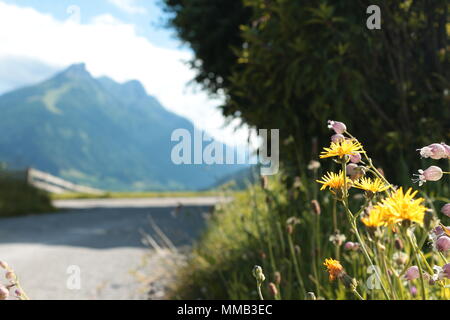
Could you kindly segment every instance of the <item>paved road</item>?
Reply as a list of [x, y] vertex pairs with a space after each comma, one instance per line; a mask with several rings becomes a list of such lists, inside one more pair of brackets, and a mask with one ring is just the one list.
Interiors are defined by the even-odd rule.
[[[132, 199], [72, 200], [56, 201], [55, 205], [65, 212], [0, 220], [0, 260], [5, 260], [14, 268], [29, 296], [34, 299], [147, 299], [148, 285], [142, 282], [143, 277], [154, 271], [167, 269], [166, 261], [143, 243], [144, 233], [161, 244], [161, 237], [148, 221], [152, 220], [173, 243], [178, 248], [189, 245], [202, 229], [205, 217], [213, 204], [220, 200], [217, 198], [166, 198], [162, 199]], [[77, 289], [79, 283], [81, 288]]]

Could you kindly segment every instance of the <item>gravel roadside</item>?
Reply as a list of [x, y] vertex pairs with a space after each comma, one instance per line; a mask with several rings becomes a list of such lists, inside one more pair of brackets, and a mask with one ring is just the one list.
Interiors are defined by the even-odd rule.
[[164, 283], [168, 281], [170, 267], [171, 263], [183, 263], [183, 254], [174, 252], [185, 252], [195, 238], [200, 234], [209, 211], [214, 204], [225, 199], [205, 197], [199, 198], [64, 200], [55, 201], [55, 205], [66, 211], [61, 213], [0, 219], [0, 260], [5, 260], [15, 269], [26, 292], [33, 299], [157, 299], [164, 298]]

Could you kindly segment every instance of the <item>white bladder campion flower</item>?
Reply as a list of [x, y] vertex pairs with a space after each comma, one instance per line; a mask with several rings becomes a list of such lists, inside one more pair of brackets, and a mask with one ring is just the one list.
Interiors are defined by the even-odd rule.
[[436, 249], [440, 252], [448, 252], [446, 251], [450, 250], [450, 237], [449, 237], [445, 235], [440, 237], [439, 237], [436, 242]]
[[420, 277], [420, 274], [418, 266], [412, 266], [408, 268], [405, 275], [406, 280], [411, 281], [416, 279]]
[[442, 143], [440, 144], [444, 147], [446, 154], [447, 159], [450, 159], [450, 146], [444, 143]]
[[447, 153], [444, 144], [437, 143], [433, 143], [433, 144], [417, 149], [419, 151], [422, 158], [430, 158], [436, 160], [447, 158]]
[[441, 209], [441, 212], [448, 217], [450, 217], [450, 203], [445, 204]]
[[434, 266], [433, 268], [435, 272], [431, 279], [434, 281], [439, 281], [445, 279], [450, 279], [450, 262], [442, 267], [438, 266]]
[[331, 140], [334, 144], [335, 143], [341, 142], [345, 140], [345, 137], [341, 134], [333, 134], [335, 135], [331, 136]]
[[328, 128], [334, 130], [336, 134], [343, 134], [347, 129], [345, 124], [344, 123], [332, 120], [328, 120]]
[[413, 179], [413, 182], [418, 182], [420, 187], [421, 186], [427, 181], [437, 181], [441, 179], [444, 173], [443, 172], [441, 168], [437, 166], [431, 166], [425, 170], [419, 169], [418, 172], [420, 174], [416, 174], [414, 175], [418, 177]]

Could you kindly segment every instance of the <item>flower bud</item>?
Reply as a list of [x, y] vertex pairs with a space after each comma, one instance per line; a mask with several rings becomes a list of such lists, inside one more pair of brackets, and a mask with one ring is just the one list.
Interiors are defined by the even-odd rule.
[[450, 159], [450, 146], [444, 143], [442, 143], [440, 144], [444, 147], [446, 154], [447, 159]]
[[277, 272], [274, 273], [274, 280], [275, 284], [280, 285], [281, 283], [281, 273], [277, 271]]
[[345, 140], [345, 137], [341, 134], [334, 134], [331, 138], [331, 142], [336, 143], [337, 143], [341, 142]]
[[354, 170], [358, 167], [356, 164], [350, 163], [352, 164], [348, 164], [346, 167], [346, 169], [347, 175], [352, 176], [350, 175], [354, 174]]
[[436, 166], [430, 166], [429, 168], [422, 172], [422, 173], [424, 177], [427, 181], [437, 181], [441, 179], [443, 175], [443, 172], [441, 168]]
[[450, 203], [445, 204], [441, 209], [441, 212], [448, 217], [450, 217]]
[[16, 278], [16, 276], [14, 272], [10, 271], [8, 271], [7, 273], [6, 271], [5, 278], [11, 281], [15, 280]]
[[9, 296], [9, 290], [4, 286], [0, 284], [0, 300], [6, 300]]
[[446, 236], [440, 236], [436, 241], [436, 249], [441, 252], [445, 252], [449, 250], [450, 248], [450, 237]]
[[396, 238], [395, 241], [394, 245], [397, 250], [402, 250], [404, 247], [402, 240], [400, 238]]
[[358, 283], [356, 279], [349, 276], [350, 275], [344, 274], [340, 277], [340, 278], [342, 282], [346, 288], [352, 290], [352, 291], [357, 289]]
[[307, 292], [307, 300], [317, 300], [316, 296], [315, 296], [314, 292]]
[[293, 234], [293, 229], [294, 229], [293, 225], [289, 224], [290, 225], [287, 225], [286, 229], [288, 234], [291, 235]]
[[346, 242], [344, 246], [344, 249], [347, 250], [353, 250], [354, 246], [354, 243], [349, 241], [350, 242]]
[[416, 266], [411, 266], [411, 267], [407, 269], [405, 276], [406, 280], [411, 281], [416, 279], [420, 277], [420, 275], [419, 268]]
[[293, 216], [289, 217], [286, 221], [287, 226], [288, 225], [292, 225], [294, 226], [301, 223], [300, 219], [299, 218], [295, 216]]
[[260, 284], [265, 281], [265, 277], [263, 273], [263, 271], [261, 267], [257, 265], [255, 265], [253, 269], [253, 275], [259, 284]]
[[268, 177], [265, 175], [261, 175], [260, 181], [261, 183], [261, 188], [265, 190], [268, 189]]
[[406, 264], [409, 258], [407, 254], [403, 252], [396, 252], [395, 254], [394, 252], [393, 258], [394, 262], [399, 266], [402, 266]]
[[319, 202], [316, 200], [312, 200], [311, 203], [312, 209], [313, 211], [316, 215], [320, 215], [321, 213], [321, 208]]
[[351, 163], [346, 166], [346, 170], [347, 174], [350, 178], [350, 179], [354, 181], [359, 179], [360, 178], [365, 175], [365, 168], [354, 163]]
[[319, 169], [321, 165], [319, 164], [321, 163], [315, 160], [311, 160], [309, 163], [307, 168], [312, 171], [317, 170]]
[[354, 153], [356, 154], [351, 154], [350, 156], [350, 160], [352, 163], [356, 163], [355, 164], [360, 162], [362, 158], [360, 153]]
[[411, 286], [410, 288], [410, 292], [413, 297], [417, 296], [417, 294], [418, 292], [416, 287], [415, 286]]
[[278, 290], [275, 284], [271, 282], [270, 282], [268, 286], [269, 287], [269, 291], [270, 293], [274, 298], [278, 296]]
[[16, 289], [14, 293], [15, 293], [16, 297], [22, 297], [23, 293], [20, 289]]
[[333, 243], [336, 246], [340, 246], [345, 242], [346, 238], [347, 237], [343, 234], [340, 234], [339, 231], [337, 231], [329, 237], [329, 241]]
[[413, 179], [413, 182], [418, 182], [420, 187], [421, 186], [427, 181], [437, 181], [441, 179], [443, 175], [443, 172], [441, 168], [436, 166], [431, 166], [425, 170], [419, 169], [421, 170], [418, 170], [419, 174], [414, 174], [419, 177], [415, 179]]
[[303, 188], [303, 184], [301, 178], [298, 176], [297, 175], [294, 179], [293, 187], [297, 189]]
[[433, 238], [436, 239], [440, 237], [445, 234], [443, 227], [439, 225], [440, 226], [435, 227], [432, 231]]
[[0, 267], [4, 269], [8, 269], [9, 268], [8, 264], [4, 261], [0, 261]]
[[346, 126], [344, 123], [336, 121], [330, 120], [328, 120], [328, 128], [333, 130], [338, 134], [343, 134], [346, 130]]
[[345, 242], [344, 248], [347, 250], [356, 251], [360, 249], [360, 244], [357, 242], [347, 242], [346, 244]]
[[443, 276], [447, 278], [448, 279], [450, 279], [450, 263], [447, 264], [442, 267]]
[[433, 144], [424, 147], [420, 149], [418, 149], [422, 158], [430, 158], [436, 160], [442, 159], [443, 158], [447, 158], [447, 155], [445, 147], [441, 144], [437, 143], [433, 143]]

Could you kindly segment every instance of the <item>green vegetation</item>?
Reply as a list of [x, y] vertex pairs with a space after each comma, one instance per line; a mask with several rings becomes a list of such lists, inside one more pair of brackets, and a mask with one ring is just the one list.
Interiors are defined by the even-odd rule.
[[[292, 176], [303, 174], [309, 159], [317, 157], [317, 145], [325, 145], [329, 138], [329, 131], [322, 124], [331, 119], [345, 122], [357, 136], [371, 146], [374, 158], [389, 176], [402, 181], [409, 179], [410, 168], [419, 168], [419, 159], [410, 151], [432, 142], [450, 139], [450, 95], [449, 2], [444, 0], [428, 2], [419, 0], [390, 1], [278, 0], [207, 1], [165, 0], [168, 11], [174, 13], [170, 23], [177, 31], [180, 38], [188, 43], [196, 54], [191, 66], [198, 72], [196, 80], [213, 94], [219, 91], [227, 98], [222, 110], [226, 116], [242, 118], [243, 122], [256, 128], [280, 128], [281, 148], [280, 153], [286, 171]], [[366, 9], [373, 4], [380, 5], [382, 18], [381, 30], [367, 30], [366, 25]]]
[[[447, 274], [432, 268], [445, 266], [448, 270], [449, 233], [435, 229], [439, 222], [448, 225], [449, 219], [439, 211], [443, 204], [449, 201], [446, 183], [427, 185], [414, 201], [406, 190], [412, 185], [412, 174], [431, 165], [430, 161], [418, 157], [417, 148], [450, 140], [450, 45], [450, 4], [444, 0], [431, 1], [411, 0], [392, 1], [274, 0], [211, 1], [205, 0], [165, 0], [167, 11], [174, 13], [168, 22], [196, 54], [191, 63], [197, 74], [196, 81], [212, 94], [219, 93], [226, 97], [222, 109], [225, 116], [241, 119], [243, 123], [257, 129], [280, 129], [280, 157], [283, 176], [274, 178], [266, 189], [253, 188], [233, 203], [217, 209], [204, 236], [195, 248], [191, 263], [181, 271], [181, 280], [173, 292], [173, 297], [193, 299], [257, 299], [259, 286], [263, 278], [259, 272], [251, 275], [255, 265], [261, 265], [266, 278], [262, 288], [264, 298], [303, 299], [313, 296], [328, 299], [446, 299], [449, 295]], [[334, 139], [354, 143], [354, 135], [370, 150], [370, 160], [365, 152], [357, 170], [387, 188], [375, 194], [349, 187], [362, 181], [346, 175], [348, 158], [353, 152], [323, 163], [320, 170], [308, 165], [312, 159], [317, 161], [321, 147], [330, 146], [330, 136], [335, 133], [346, 135]], [[381, 8], [381, 30], [366, 29], [367, 7], [375, 4]], [[329, 192], [318, 192], [319, 185], [314, 181], [329, 169], [334, 185]], [[448, 155], [433, 162], [433, 179], [442, 179], [442, 171], [448, 171]], [[353, 137], [344, 129], [332, 133], [326, 126], [327, 120], [343, 121], [351, 130]], [[320, 216], [309, 205], [314, 199], [322, 208]], [[437, 237], [447, 247], [437, 251]], [[403, 186], [403, 191], [397, 190], [386, 179], [398, 186]], [[351, 242], [344, 251], [344, 237]], [[324, 269], [325, 260], [329, 274]]]
[[30, 214], [46, 213], [53, 212], [54, 208], [52, 207], [50, 198], [47, 194], [29, 185], [24, 181], [12, 179], [2, 178], [0, 181], [0, 217], [8, 217], [25, 215]]
[[205, 233], [194, 250], [189, 265], [180, 271], [180, 278], [173, 291], [172, 297], [180, 299], [241, 299], [258, 298], [252, 294], [254, 282], [250, 272], [254, 264], [261, 264], [265, 269], [268, 252], [261, 251], [265, 247], [264, 238], [259, 226], [270, 227], [271, 216], [266, 208], [264, 193], [261, 189], [252, 187], [236, 197], [234, 201], [228, 204], [216, 207]]
[[[319, 173], [311, 171], [303, 179], [297, 178], [294, 187], [286, 188], [285, 184], [286, 176], [278, 176], [270, 180], [266, 189], [256, 185], [235, 197], [235, 201], [217, 207], [204, 234], [195, 247], [188, 265], [181, 269], [179, 279], [172, 291], [171, 297], [177, 299], [258, 299], [252, 269], [254, 265], [262, 266], [266, 279], [262, 286], [262, 293], [265, 299], [303, 299], [308, 298], [307, 292], [313, 292], [317, 298], [334, 299], [356, 299], [355, 295], [338, 281], [330, 281], [324, 265], [324, 259], [332, 257], [340, 261], [348, 275], [357, 279], [359, 290], [365, 299], [385, 299], [382, 290], [370, 290], [367, 286], [376, 283], [373, 270], [369, 270], [361, 249], [355, 250], [345, 250], [344, 242], [348, 241], [359, 243], [347, 221], [346, 215], [343, 207], [338, 205], [336, 209], [336, 218], [340, 236], [345, 234], [346, 240], [334, 239], [340, 243], [336, 246], [330, 238], [334, 234], [333, 217], [334, 201], [331, 192], [319, 192], [320, 185], [314, 182]], [[384, 255], [399, 279], [403, 279], [406, 267], [416, 264], [413, 250], [405, 239], [402, 243], [403, 248], [396, 250], [395, 243], [397, 238], [388, 232], [390, 238], [384, 245], [387, 252], [381, 253], [372, 240], [365, 240], [370, 244], [371, 256], [376, 259], [376, 265], [382, 265], [378, 260]], [[411, 299], [417, 297], [409, 291], [411, 287], [419, 287], [421, 281], [417, 279], [410, 283], [403, 281], [403, 285], [395, 283], [396, 298]], [[449, 224], [450, 220], [437, 211], [448, 198], [437, 200], [427, 196], [426, 206], [438, 209], [432, 214], [435, 218], [439, 217], [444, 224]], [[362, 191], [351, 188], [350, 195], [351, 210], [355, 213], [364, 203], [365, 199]], [[433, 258], [431, 244], [426, 243], [423, 247], [430, 265], [445, 263], [437, 257]], [[435, 297], [446, 297], [443, 289], [438, 285], [426, 287], [427, 292]], [[399, 252], [408, 256], [407, 263], [397, 262], [394, 254]], [[359, 228], [365, 238], [370, 231], [359, 221]], [[314, 199], [318, 199], [320, 215], [310, 201]], [[270, 289], [269, 283], [275, 284], [277, 295]], [[423, 230], [418, 230], [418, 235], [427, 235]], [[383, 278], [384, 283], [389, 283]]]

